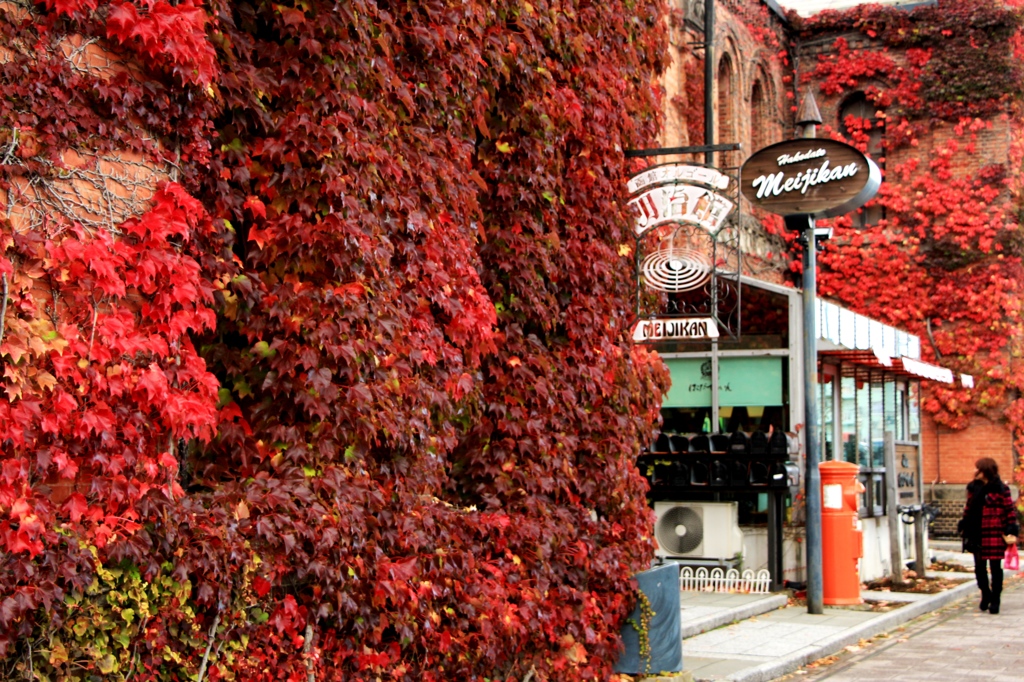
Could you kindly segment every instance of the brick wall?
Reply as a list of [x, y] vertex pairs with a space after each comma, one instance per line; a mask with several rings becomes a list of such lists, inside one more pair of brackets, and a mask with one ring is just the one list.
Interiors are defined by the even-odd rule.
[[957, 533], [957, 525], [960, 518], [964, 502], [952, 500], [943, 500], [938, 503], [939, 509], [939, 514], [929, 525], [929, 536], [938, 539], [951, 539], [959, 537]]
[[[929, 536], [938, 539], [951, 539], [959, 537], [956, 532], [957, 524], [961, 517], [966, 500], [966, 486], [957, 484], [936, 485], [925, 485], [925, 502], [939, 508], [939, 515], [929, 524]], [[1019, 491], [1016, 486], [1011, 485], [1011, 493], [1014, 499], [1018, 499]]]
[[[955, 135], [954, 125], [933, 122], [932, 130], [920, 133], [917, 146], [892, 150], [886, 154], [885, 165], [894, 166], [915, 158], [922, 161], [922, 172], [927, 172], [927, 161], [931, 159], [936, 150], [944, 148], [951, 140], [957, 139], [959, 149], [951, 156], [951, 163], [954, 174], [972, 176], [985, 165], [1008, 162], [1011, 145], [1011, 123], [1008, 117], [993, 116], [985, 122], [992, 127], [977, 132], [973, 153], [968, 153], [965, 148], [970, 139]], [[835, 40], [840, 37], [846, 39], [851, 49], [868, 51], [873, 50], [883, 51], [898, 64], [906, 66], [905, 58], [899, 51], [891, 49], [884, 50], [861, 33], [853, 33], [828, 35], [801, 45], [797, 58], [801, 74], [811, 73], [817, 65], [819, 56], [830, 54], [834, 51]], [[885, 88], [888, 84], [881, 80], [872, 81], [868, 79], [848, 91], [832, 96], [825, 95], [815, 90], [816, 99], [823, 121], [823, 125], [838, 131], [841, 125], [839, 118], [840, 109], [848, 98], [858, 90], [862, 92], [872, 85]], [[801, 84], [801, 96], [815, 82]]]
[[939, 515], [929, 524], [929, 536], [938, 539], [949, 539], [958, 537], [956, 530], [966, 499], [965, 485], [932, 485], [925, 488], [925, 501], [939, 508]]
[[[719, 4], [716, 8], [715, 62], [716, 90], [711, 96], [715, 117], [715, 143], [740, 143], [742, 150], [716, 154], [715, 165], [726, 168], [737, 167], [756, 149], [792, 136], [792, 100], [786, 95], [793, 87], [786, 82], [793, 72], [778, 56], [779, 49], [766, 44], [763, 33], [752, 34], [744, 20], [733, 14], [726, 6]], [[660, 82], [665, 92], [663, 103], [664, 122], [660, 142], [664, 148], [703, 144], [703, 138], [691, 139], [689, 131], [694, 125], [699, 131], [703, 125], [703, 107], [691, 107], [687, 99], [687, 91], [703, 92], [703, 51], [697, 45], [704, 42], [703, 32], [693, 20], [672, 28], [668, 64]], [[751, 216], [749, 203], [740, 197], [743, 214], [744, 273], [776, 284], [787, 281], [789, 275], [785, 244], [780, 238], [768, 235], [759, 222]], [[705, 162], [704, 154], [688, 157], [679, 156], [652, 158], [653, 163], [678, 162]], [[704, 0], [684, 0], [680, 5], [684, 15], [691, 18], [695, 6]], [[777, 17], [770, 15], [774, 30], [783, 38], [781, 24]], [[699, 120], [687, 121], [683, 111], [689, 111]]]
[[[756, 139], [761, 145], [782, 141], [785, 134], [783, 122], [792, 121], [791, 102], [785, 93], [792, 88], [782, 80], [790, 72], [777, 57], [778, 50], [767, 45], [748, 30], [744, 21], [733, 15], [726, 6], [718, 6], [716, 10], [716, 28], [715, 51], [716, 92], [711, 96], [714, 103], [717, 142], [739, 142], [743, 150], [724, 159], [718, 159], [718, 165], [739, 164], [756, 149], [751, 142]], [[667, 147], [701, 143], [690, 139], [686, 131], [687, 123], [672, 102], [673, 98], [685, 99], [688, 79], [700, 80], [699, 91], [703, 88], [703, 73], [696, 57], [703, 52], [695, 45], [704, 41], [703, 32], [688, 24], [674, 30], [669, 53], [670, 62], [663, 76], [665, 119], [660, 143]], [[759, 90], [760, 116], [752, 116], [755, 82]], [[703, 162], [702, 156], [693, 160]]]
[[[1002, 479], [1010, 482], [1015, 464], [1010, 430], [1003, 424], [978, 416], [973, 417], [968, 428], [956, 431], [935, 423], [927, 414], [922, 419], [923, 478], [926, 501], [940, 508], [939, 516], [929, 525], [930, 536], [937, 538], [957, 538], [956, 526], [961, 516], [966, 499], [966, 484], [973, 479], [976, 460], [981, 457], [991, 457], [997, 462]], [[1018, 495], [1015, 486], [1011, 486], [1014, 498]]]
[[967, 152], [967, 147], [970, 140], [968, 132], [961, 136], [956, 135], [954, 123], [933, 123], [932, 130], [918, 135], [918, 146], [895, 150], [887, 157], [887, 163], [894, 165], [905, 163], [909, 159], [915, 158], [925, 161], [929, 160], [937, 150], [946, 149], [951, 141], [956, 140], [957, 150], [950, 155], [951, 170], [955, 175], [974, 176], [982, 167], [992, 164], [1008, 163], [1012, 132], [1010, 121], [992, 117], [985, 122], [991, 127], [975, 132], [974, 153]]
[[937, 424], [927, 415], [923, 415], [922, 425], [923, 479], [925, 484], [955, 484], [964, 485], [972, 479], [975, 471], [974, 464], [979, 457], [992, 457], [997, 463], [1003, 479], [1010, 479], [1014, 466], [1012, 435], [1006, 425], [975, 415], [967, 428], [958, 432]]
[[[949, 484], [959, 489], [973, 478], [974, 464], [979, 457], [991, 457], [997, 461], [1004, 479], [1009, 479], [1014, 465], [1011, 433], [1002, 423], [975, 416], [966, 430], [954, 431], [937, 425], [926, 415], [922, 426], [923, 480], [926, 485]], [[921, 160], [917, 173], [928, 173], [928, 160], [940, 153], [948, 154], [953, 173], [960, 177], [972, 177], [986, 165], [1009, 162], [1012, 129], [1009, 119], [994, 116], [985, 122], [989, 127], [977, 132], [973, 151], [967, 152], [969, 135], [957, 136], [953, 124], [934, 122], [918, 135], [917, 146], [907, 146], [887, 152], [883, 164], [890, 169], [914, 159]], [[880, 45], [858, 32], [827, 35], [800, 45], [797, 62], [800, 73], [807, 74], [814, 70], [820, 56], [833, 53], [836, 38], [845, 38], [853, 50], [882, 50]], [[848, 91], [830, 96], [819, 93], [813, 82], [801, 85], [801, 93], [813, 86], [824, 125], [834, 130], [840, 127], [839, 113], [845, 102], [859, 88], [862, 92], [874, 83], [866, 81]], [[954, 502], [941, 501], [945, 515], [952, 515], [959, 519], [962, 496]], [[905, 57], [899, 50], [887, 49], [884, 54], [905, 65]], [[936, 529], [948, 532], [948, 522], [937, 522]], [[874, 85], [885, 87], [886, 83], [878, 80]], [[953, 141], [957, 142], [954, 152], [949, 146]], [[924, 386], [925, 400], [928, 386]]]
[[[0, 188], [0, 204], [4, 206], [15, 233], [36, 229], [46, 220], [58, 215], [78, 222], [88, 229], [105, 229], [112, 231], [126, 219], [140, 215], [150, 208], [153, 195], [157, 186], [173, 177], [171, 166], [155, 164], [152, 158], [127, 148], [98, 152], [86, 146], [60, 150], [61, 171], [59, 175], [45, 177], [27, 173], [12, 173], [7, 176], [8, 188]], [[119, 57], [96, 44], [86, 42], [81, 35], [70, 35], [62, 41], [60, 48], [75, 68], [103, 80], [118, 77], [129, 69]], [[20, 146], [35, 145], [38, 131], [22, 128]], [[10, 3], [0, 2], [0, 10], [24, 17], [28, 16]], [[0, 48], [0, 65], [11, 58]], [[43, 294], [48, 299], [51, 293], [44, 289]]]

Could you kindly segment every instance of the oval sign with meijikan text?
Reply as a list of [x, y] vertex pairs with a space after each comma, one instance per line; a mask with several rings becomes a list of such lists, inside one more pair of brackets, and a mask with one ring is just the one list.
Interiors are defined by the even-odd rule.
[[801, 138], [782, 142], [763, 148], [752, 155], [743, 165], [741, 171], [741, 192], [752, 204], [766, 211], [783, 216], [805, 214], [815, 218], [827, 218], [846, 214], [862, 206], [876, 194], [881, 182], [881, 172], [874, 162], [852, 146], [834, 140], [810, 138]]

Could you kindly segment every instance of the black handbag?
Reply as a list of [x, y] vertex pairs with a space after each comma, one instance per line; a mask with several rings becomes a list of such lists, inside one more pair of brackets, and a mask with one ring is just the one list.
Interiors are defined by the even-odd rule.
[[957, 531], [962, 540], [962, 551], [965, 553], [969, 553], [973, 554], [980, 551], [980, 541], [967, 532], [966, 523], [966, 519], [962, 519], [958, 522]]

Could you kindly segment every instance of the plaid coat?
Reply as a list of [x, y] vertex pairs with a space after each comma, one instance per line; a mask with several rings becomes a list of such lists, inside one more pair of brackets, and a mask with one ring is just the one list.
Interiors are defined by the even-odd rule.
[[[964, 511], [964, 519], [961, 526], [965, 541], [965, 546], [976, 554], [977, 558], [984, 560], [1003, 559], [1007, 546], [1003, 538], [1006, 534], [1019, 535], [1019, 529], [1010, 489], [1000, 481], [996, 486], [991, 483], [984, 486], [968, 486], [968, 499]], [[978, 508], [973, 505], [980, 505], [981, 515], [977, 514]]]

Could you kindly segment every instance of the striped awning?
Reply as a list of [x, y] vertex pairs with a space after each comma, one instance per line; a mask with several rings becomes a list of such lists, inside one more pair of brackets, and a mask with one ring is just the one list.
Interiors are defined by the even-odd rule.
[[959, 381], [964, 387], [973, 387], [974, 381], [971, 375], [955, 374], [952, 370], [921, 360], [921, 342], [917, 336], [856, 313], [823, 299], [818, 299], [819, 356], [831, 356], [843, 361], [843, 376], [855, 376], [859, 379], [867, 380], [872, 370], [910, 378], [925, 379], [951, 385]]
[[[842, 362], [842, 375], [865, 381], [869, 381], [872, 373], [884, 373], [905, 378], [925, 379], [947, 384], [954, 384], [958, 377], [949, 369], [918, 360], [901, 356], [896, 358], [881, 357], [873, 351], [819, 350], [819, 358], [830, 357]], [[973, 379], [968, 375], [960, 375], [961, 382], [965, 378], [973, 384]], [[964, 385], [969, 386], [965, 380]]]

